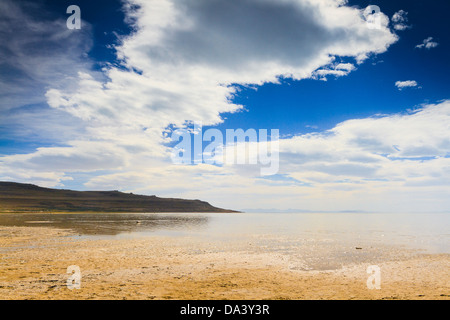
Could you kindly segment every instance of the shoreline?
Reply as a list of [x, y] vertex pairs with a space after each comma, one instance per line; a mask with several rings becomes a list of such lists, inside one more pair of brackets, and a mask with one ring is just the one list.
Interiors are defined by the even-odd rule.
[[233, 210], [216, 212], [212, 211], [172, 211], [174, 212], [168, 211], [149, 212], [145, 212], [135, 211], [137, 212], [129, 211], [70, 211], [56, 211], [52, 212], [46, 211], [12, 211], [2, 210], [0, 212], [0, 216], [3, 214], [46, 214], [50, 215], [59, 214], [115, 214], [173, 214], [212, 214], [233, 213], [237, 214], [242, 213], [247, 213], [242, 211], [235, 211]]
[[[79, 239], [78, 234], [67, 230], [44, 227], [0, 227], [0, 296], [4, 299], [146, 299], [169, 300], [173, 299], [212, 300], [237, 299], [255, 300], [266, 299], [272, 300], [295, 299], [336, 299], [340, 300], [355, 299], [450, 299], [450, 254], [407, 254], [394, 259], [377, 262], [381, 269], [381, 290], [370, 290], [366, 287], [368, 263], [347, 265], [335, 270], [300, 270], [290, 268], [290, 262], [271, 252], [252, 252], [214, 243], [204, 243], [188, 238], [174, 238], [162, 236], [134, 239]], [[81, 289], [69, 290], [66, 286], [67, 266], [78, 265], [82, 273]]]

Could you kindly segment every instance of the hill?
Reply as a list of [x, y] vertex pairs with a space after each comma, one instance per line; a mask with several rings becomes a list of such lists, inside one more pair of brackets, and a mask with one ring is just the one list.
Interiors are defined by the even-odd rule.
[[130, 193], [125, 193], [117, 191], [77, 191], [57, 189], [45, 188], [30, 184], [25, 184], [10, 182], [0, 182], [0, 212], [112, 212], [148, 213], [157, 212], [216, 212], [221, 213], [237, 211], [223, 209], [215, 207], [206, 202], [198, 200], [190, 200], [170, 198], [161, 198], [154, 196], [137, 195]]

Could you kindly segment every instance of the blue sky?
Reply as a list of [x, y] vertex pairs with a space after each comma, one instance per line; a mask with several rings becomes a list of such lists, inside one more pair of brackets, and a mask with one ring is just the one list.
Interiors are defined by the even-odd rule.
[[[27, 182], [53, 187], [86, 190], [116, 189], [146, 194], [203, 199], [225, 208], [269, 208], [319, 210], [442, 211], [447, 209], [450, 144], [448, 118], [449, 80], [448, 1], [333, 1], [287, 0], [283, 2], [265, 0], [223, 1], [128, 0], [124, 1], [7, 1], [0, 6], [0, 102], [0, 180]], [[231, 129], [280, 129], [280, 171], [272, 177], [261, 177], [253, 166], [174, 166], [169, 157], [172, 145], [161, 133], [168, 128], [183, 126], [186, 121], [201, 121], [206, 128]], [[377, 30], [368, 29], [362, 12], [369, 4], [381, 8], [382, 26]], [[83, 22], [81, 30], [67, 30], [65, 9], [72, 4], [79, 5]]]

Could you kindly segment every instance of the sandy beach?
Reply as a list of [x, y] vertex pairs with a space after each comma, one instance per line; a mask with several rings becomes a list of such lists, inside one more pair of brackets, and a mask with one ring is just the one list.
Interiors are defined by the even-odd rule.
[[[392, 258], [375, 261], [381, 270], [381, 289], [368, 290], [366, 282], [369, 276], [366, 272], [368, 263], [349, 264], [335, 270], [304, 270], [292, 266], [292, 262], [280, 255], [262, 250], [251, 250], [251, 243], [238, 248], [226, 244], [202, 242], [188, 237], [170, 237], [156, 236], [133, 239], [87, 239], [69, 230], [41, 227], [9, 227], [1, 226], [0, 231], [0, 299], [206, 299], [398, 299], [450, 299], [450, 254], [407, 254], [393, 253]], [[81, 289], [69, 290], [66, 285], [67, 277], [67, 266], [76, 265], [81, 269]]]

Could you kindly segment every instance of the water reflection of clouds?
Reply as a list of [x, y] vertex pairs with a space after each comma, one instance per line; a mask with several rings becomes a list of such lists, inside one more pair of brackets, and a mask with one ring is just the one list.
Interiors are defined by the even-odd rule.
[[6, 226], [31, 227], [52, 227], [60, 229], [69, 229], [82, 235], [118, 235], [122, 233], [139, 232], [149, 232], [161, 230], [169, 230], [201, 227], [206, 225], [210, 221], [208, 217], [200, 215], [164, 214], [2, 214], [0, 217], [0, 225]]
[[[0, 214], [0, 225], [56, 228], [72, 230], [78, 235], [130, 238], [152, 235], [173, 237], [186, 236], [204, 242], [218, 243], [222, 246], [227, 243], [247, 244], [251, 242], [255, 247], [278, 251], [291, 248], [295, 251], [301, 248], [305, 252], [320, 250], [326, 252], [330, 250], [339, 251], [346, 255], [364, 255], [371, 246], [382, 252], [388, 247], [419, 250], [429, 253], [449, 253], [448, 230], [450, 215], [442, 214], [381, 214], [330, 213], [324, 214], [316, 213], [280, 214], [258, 213], [159, 213], [137, 214], [128, 213], [110, 214], [90, 213], [92, 214]], [[363, 252], [355, 253], [355, 247], [364, 247]]]

